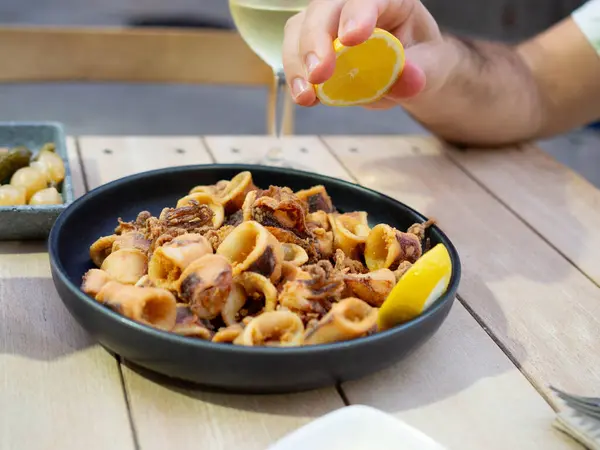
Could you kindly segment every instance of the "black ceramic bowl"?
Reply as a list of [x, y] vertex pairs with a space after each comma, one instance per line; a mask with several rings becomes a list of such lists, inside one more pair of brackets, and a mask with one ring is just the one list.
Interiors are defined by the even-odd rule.
[[380, 370], [402, 359], [428, 339], [444, 321], [453, 303], [460, 277], [460, 262], [456, 249], [447, 237], [434, 225], [427, 231], [432, 244], [442, 243], [448, 248], [453, 264], [453, 272], [448, 291], [421, 316], [406, 324], [368, 337], [332, 344], [291, 348], [254, 348], [208, 342], [167, 333], [132, 321], [106, 308], [81, 292], [79, 288], [83, 274], [93, 266], [89, 256], [89, 247], [100, 236], [112, 234], [118, 218], [133, 220], [140, 211], [147, 210], [157, 216], [164, 206], [172, 206], [194, 186], [212, 184], [222, 179], [229, 179], [241, 171], [251, 170], [256, 185], [265, 188], [271, 185], [288, 186], [295, 191], [319, 184], [324, 185], [340, 211], [367, 210], [371, 224], [384, 222], [403, 230], [425, 219], [422, 215], [394, 199], [351, 183], [315, 174], [285, 169], [238, 165], [207, 165], [163, 169], [130, 176], [99, 187], [74, 202], [58, 218], [48, 239], [53, 280], [62, 300], [76, 320], [105, 347], [134, 364], [170, 377], [224, 390], [252, 393], [271, 393], [307, 390], [361, 377]]

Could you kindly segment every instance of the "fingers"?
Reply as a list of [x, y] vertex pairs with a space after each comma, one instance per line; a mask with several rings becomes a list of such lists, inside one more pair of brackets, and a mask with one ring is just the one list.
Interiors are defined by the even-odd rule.
[[285, 35], [283, 45], [283, 62], [286, 79], [290, 89], [293, 98], [296, 103], [302, 106], [312, 106], [316, 101], [316, 95], [313, 86], [306, 80], [304, 64], [299, 52], [299, 44], [301, 33], [302, 24], [304, 19], [304, 13], [301, 13], [288, 20], [285, 29]]
[[437, 24], [429, 12], [419, 0], [348, 0], [343, 9], [340, 20], [339, 36], [342, 43], [349, 46], [357, 45], [365, 41], [372, 33], [375, 27], [385, 29], [398, 37], [405, 47], [436, 38], [441, 37]]
[[319, 84], [330, 78], [335, 68], [335, 55], [332, 44], [337, 32], [341, 10], [346, 0], [317, 0], [310, 3], [309, 7], [303, 12], [291, 18], [286, 25], [283, 47], [283, 60], [285, 73], [294, 99], [298, 105], [311, 106], [317, 102], [312, 84]]
[[[391, 0], [348, 0], [343, 8], [339, 22], [338, 36], [343, 45], [350, 46], [357, 45], [363, 42], [372, 34], [380, 16], [389, 6]], [[396, 3], [401, 2], [401, 0], [397, 0]]]
[[331, 77], [335, 68], [335, 55], [332, 44], [337, 35], [341, 11], [345, 0], [317, 0], [311, 2], [305, 12], [300, 32], [299, 47], [299, 57], [304, 64], [306, 80], [314, 84], [322, 83]]
[[[293, 97], [296, 103], [303, 106], [311, 106], [318, 103], [313, 85], [323, 83], [331, 77], [335, 69], [335, 55], [332, 43], [338, 35], [343, 45], [353, 46], [362, 43], [371, 36], [376, 26], [383, 28], [402, 38], [408, 46], [439, 37], [439, 30], [433, 19], [418, 0], [312, 0], [307, 9], [291, 18], [286, 25], [283, 47], [283, 59], [285, 74]], [[393, 102], [412, 97], [422, 91], [425, 86], [425, 72], [420, 69], [420, 60], [414, 65], [409, 57], [402, 76], [389, 92], [384, 101], [377, 102], [372, 108], [387, 108]]]

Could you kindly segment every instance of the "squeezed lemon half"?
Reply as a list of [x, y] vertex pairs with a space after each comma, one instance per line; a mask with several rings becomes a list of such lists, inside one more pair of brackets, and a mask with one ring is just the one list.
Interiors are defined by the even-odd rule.
[[438, 244], [422, 256], [399, 280], [379, 309], [378, 318], [378, 326], [381, 330], [390, 328], [410, 320], [418, 316], [440, 297], [448, 287], [452, 272], [452, 265], [449, 253], [444, 245]]
[[383, 97], [396, 81], [403, 71], [405, 63], [404, 49], [400, 41], [390, 33], [377, 27], [373, 34], [363, 43], [356, 46], [348, 47], [342, 45], [338, 37], [333, 44], [336, 55], [336, 68], [331, 78], [322, 84], [315, 85], [316, 94], [322, 104], [330, 106], [348, 106], [359, 105], [373, 102]]

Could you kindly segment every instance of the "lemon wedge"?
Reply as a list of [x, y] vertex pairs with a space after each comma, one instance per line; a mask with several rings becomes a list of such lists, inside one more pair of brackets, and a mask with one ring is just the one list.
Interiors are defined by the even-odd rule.
[[402, 276], [381, 306], [378, 313], [378, 329], [387, 329], [410, 320], [418, 316], [439, 298], [448, 288], [452, 272], [452, 265], [449, 253], [444, 245], [438, 244], [426, 253]]
[[364, 42], [356, 46], [346, 47], [337, 38], [333, 44], [336, 55], [336, 67], [332, 77], [322, 84], [315, 85], [316, 94], [322, 104], [330, 106], [350, 106], [370, 103], [383, 97], [400, 76], [404, 68], [405, 60], [404, 49], [400, 41], [390, 33], [377, 27], [373, 34]]

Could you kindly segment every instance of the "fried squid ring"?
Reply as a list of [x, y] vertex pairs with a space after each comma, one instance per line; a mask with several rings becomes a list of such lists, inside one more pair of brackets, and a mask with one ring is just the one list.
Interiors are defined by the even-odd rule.
[[166, 331], [170, 331], [176, 323], [177, 310], [176, 309], [176, 299], [169, 291], [158, 288], [145, 288], [122, 284], [114, 281], [109, 281], [102, 288], [96, 297], [98, 301], [126, 317], [131, 319]]
[[215, 187], [210, 185], [198, 185], [200, 186], [196, 186], [190, 190], [189, 195], [200, 193], [211, 195], [214, 195], [216, 191]]
[[150, 281], [158, 287], [169, 289], [175, 289], [175, 285], [184, 270], [194, 261], [207, 254], [212, 254], [213, 250], [212, 246], [206, 238], [199, 234], [191, 233], [187, 233], [179, 236], [155, 250], [149, 262], [148, 273]]
[[419, 236], [413, 233], [405, 233], [385, 224], [379, 224], [372, 229], [367, 238], [365, 245], [364, 256], [367, 267], [372, 271], [385, 268], [392, 270], [397, 269], [400, 264], [406, 261], [413, 263], [422, 256], [422, 248]]
[[248, 297], [259, 298], [264, 298], [264, 311], [274, 311], [277, 304], [277, 290], [271, 281], [267, 278], [257, 273], [251, 272], [244, 272], [236, 279], [243, 288]]
[[420, 240], [418, 236], [414, 234], [397, 231], [397, 239], [400, 245], [400, 252], [399, 261], [402, 262], [407, 261], [411, 263], [415, 263], [422, 255], [422, 248]]
[[222, 242], [218, 248], [216, 253], [225, 257], [231, 264], [233, 268], [233, 275], [236, 276], [245, 271], [255, 272], [270, 278], [274, 283], [281, 277], [281, 264], [283, 260], [283, 251], [280, 244], [274, 236], [268, 232], [266, 228], [254, 221], [247, 221], [237, 226]]
[[112, 253], [102, 262], [101, 269], [108, 273], [111, 278], [116, 281], [125, 284], [136, 284], [147, 272], [147, 258], [146, 254], [136, 249], [123, 249]]
[[252, 319], [246, 326], [241, 334], [234, 340], [234, 344], [248, 346], [299, 346], [303, 344], [304, 326], [302, 320], [294, 313], [287, 311], [273, 311], [266, 312]]
[[387, 269], [381, 269], [365, 274], [348, 274], [344, 275], [344, 280], [346, 287], [352, 296], [356, 297], [366, 302], [372, 306], [379, 307], [384, 302], [396, 283], [396, 278], [393, 271]]
[[232, 343], [243, 333], [244, 327], [240, 324], [235, 324], [224, 328], [220, 328], [215, 334], [212, 339], [213, 342], [224, 343]]
[[285, 243], [280, 245], [282, 246], [284, 257], [284, 261], [288, 262], [299, 267], [305, 264], [309, 260], [308, 255], [304, 249], [296, 244]]
[[249, 192], [246, 196], [243, 204], [241, 210], [241, 222], [253, 220], [253, 207], [257, 197], [257, 192], [258, 191], [254, 190]]
[[90, 257], [96, 266], [99, 268], [101, 267], [103, 262], [112, 252], [113, 246], [118, 236], [116, 235], [111, 235], [109, 236], [105, 236], [98, 239], [90, 246]]
[[364, 255], [366, 264], [369, 270], [373, 271], [384, 268], [394, 270], [398, 267], [401, 262], [408, 261], [413, 263], [422, 255], [422, 250], [420, 240], [416, 234], [410, 233], [404, 233], [386, 224], [379, 224], [372, 229], [367, 238], [365, 245]]
[[238, 312], [242, 309], [246, 302], [247, 298], [244, 288], [237, 283], [234, 283], [221, 312], [221, 316], [225, 324], [229, 326], [233, 325], [238, 322], [236, 319]]
[[150, 247], [151, 241], [145, 238], [144, 234], [138, 231], [127, 231], [116, 237], [112, 247], [112, 253], [122, 249], [136, 249], [141, 251], [147, 253]]
[[207, 328], [205, 324], [201, 322], [197, 316], [193, 313], [188, 305], [177, 304], [176, 309], [176, 322], [171, 331], [176, 334], [189, 337], [193, 337], [205, 340], [211, 340], [213, 336], [213, 332]]
[[292, 232], [300, 238], [305, 239], [311, 237], [310, 231], [307, 227], [306, 220], [306, 209], [304, 203], [287, 187], [282, 188], [274, 186], [270, 186], [269, 190], [264, 190], [257, 193], [256, 198], [252, 206], [252, 218], [264, 226], [280, 228]]
[[372, 271], [385, 268], [388, 269], [398, 265], [400, 253], [400, 244], [396, 238], [396, 230], [390, 226], [385, 224], [378, 224], [372, 229], [367, 238], [365, 245], [364, 257], [367, 267]]
[[296, 196], [307, 204], [309, 214], [319, 211], [323, 211], [326, 213], [330, 213], [334, 211], [333, 204], [324, 186], [318, 185], [305, 190], [296, 191]]
[[307, 215], [306, 220], [308, 226], [325, 229], [323, 230], [328, 231], [332, 228], [329, 221], [328, 214], [324, 211], [317, 211]]
[[206, 193], [213, 196], [219, 196], [220, 193], [224, 191], [224, 189], [228, 186], [229, 182], [228, 180], [222, 180], [213, 185], [198, 185], [190, 190], [189, 194], [200, 193]]
[[150, 280], [148, 275], [144, 275], [144, 276], [140, 278], [136, 284], [133, 286], [140, 287], [156, 287]]
[[106, 272], [100, 269], [89, 269], [84, 275], [82, 281], [81, 290], [88, 295], [95, 298], [100, 291], [111, 279], [110, 275]]
[[354, 339], [362, 336], [376, 328], [378, 310], [373, 308], [363, 301], [356, 298], [349, 297], [333, 305], [331, 309], [311, 330], [306, 333], [304, 344], [309, 345], [315, 345]]
[[242, 208], [242, 206], [246, 198], [246, 196], [249, 192], [257, 189], [253, 182], [251, 173], [247, 170], [236, 175], [219, 194], [219, 199], [224, 206], [226, 214], [230, 214]]
[[273, 227], [265, 227], [276, 239], [276, 240], [282, 244], [286, 243], [298, 245], [305, 250], [309, 258], [309, 263], [315, 263], [322, 258], [319, 242], [316, 238], [302, 239], [292, 232], [281, 228]]
[[185, 302], [190, 304], [192, 312], [202, 319], [212, 319], [220, 314], [226, 302], [232, 287], [232, 271], [231, 266], [225, 258], [218, 255], [208, 254], [196, 260], [185, 269], [175, 286], [180, 298]]
[[225, 211], [223, 205], [218, 202], [213, 196], [207, 193], [198, 192], [196, 193], [190, 194], [178, 200], [176, 208], [182, 208], [180, 207], [191, 205], [193, 201], [197, 202], [200, 205], [205, 205], [211, 209], [213, 213], [212, 220], [212, 224], [215, 229], [219, 228], [224, 223], [225, 217]]
[[341, 250], [349, 257], [353, 259], [359, 259], [361, 253], [370, 230], [368, 226], [366, 212], [353, 212], [351, 213], [342, 214], [334, 213], [329, 215], [330, 222], [334, 237], [334, 247]]

